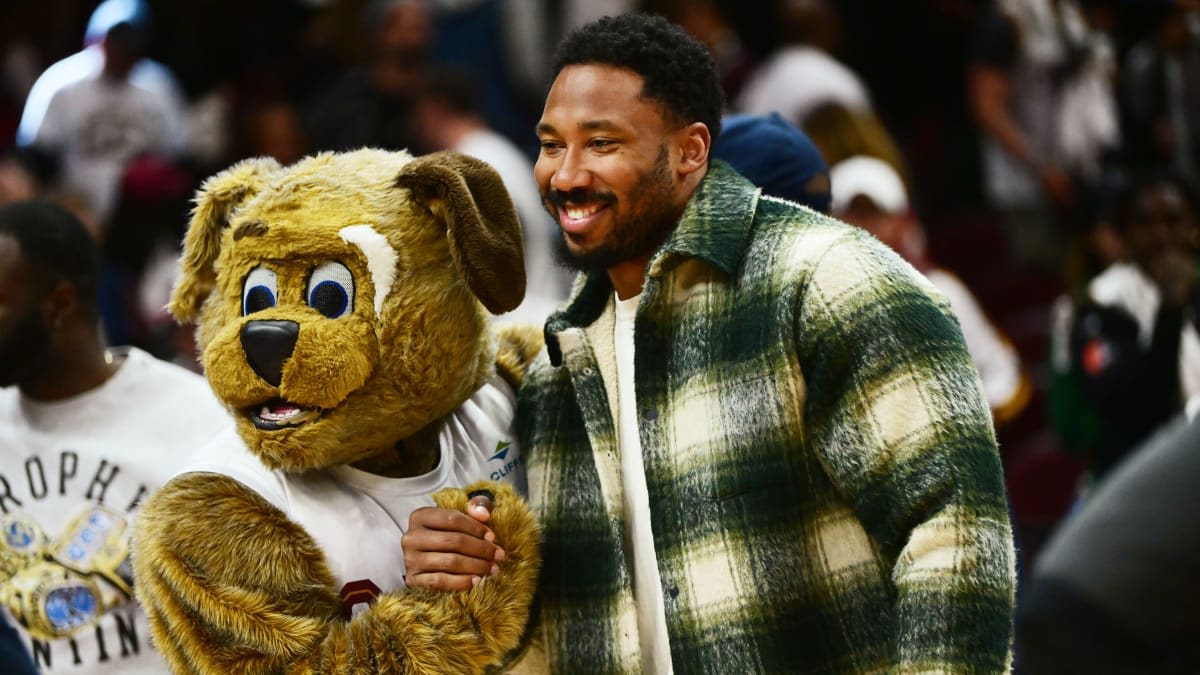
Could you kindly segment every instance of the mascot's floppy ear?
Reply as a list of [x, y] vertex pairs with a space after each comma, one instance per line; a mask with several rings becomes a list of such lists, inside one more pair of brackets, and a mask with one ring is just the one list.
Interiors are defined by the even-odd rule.
[[222, 233], [233, 210], [240, 204], [256, 195], [272, 174], [282, 167], [273, 159], [264, 157], [245, 160], [206, 180], [197, 193], [196, 203], [185, 239], [181, 263], [181, 276], [173, 291], [168, 309], [180, 322], [187, 323], [195, 320], [205, 299], [214, 287], [216, 279], [214, 264], [219, 254]]
[[453, 151], [443, 151], [416, 158], [401, 168], [395, 184], [411, 191], [414, 200], [428, 208], [449, 230], [453, 256], [470, 289], [491, 313], [498, 314], [517, 308], [524, 296], [525, 288], [522, 236], [512, 201], [498, 173], [483, 161]]

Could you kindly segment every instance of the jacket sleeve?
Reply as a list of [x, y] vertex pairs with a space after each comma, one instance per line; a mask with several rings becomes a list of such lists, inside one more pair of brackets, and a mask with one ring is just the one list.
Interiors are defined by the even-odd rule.
[[827, 473], [850, 504], [890, 570], [895, 589], [892, 669], [898, 672], [1003, 672], [1010, 664], [1015, 577], [1012, 535], [1000, 463], [989, 411], [958, 325], [941, 294], [885, 247], [854, 232], [839, 237], [812, 268], [796, 318], [807, 397], [804, 411], [807, 431]]
[[[303, 529], [252, 490], [225, 476], [193, 472], [174, 479], [150, 499], [139, 516], [135, 536], [136, 591], [150, 618], [153, 639], [175, 673], [234, 673], [480, 673], [516, 646], [526, 623], [539, 561], [537, 527], [524, 503], [507, 485], [487, 484], [497, 497], [492, 524], [506, 551], [505, 573], [463, 593], [390, 592], [382, 594], [371, 607], [347, 621], [341, 617], [341, 600], [319, 547]], [[466, 491], [449, 489], [434, 496], [440, 507], [465, 509]]]

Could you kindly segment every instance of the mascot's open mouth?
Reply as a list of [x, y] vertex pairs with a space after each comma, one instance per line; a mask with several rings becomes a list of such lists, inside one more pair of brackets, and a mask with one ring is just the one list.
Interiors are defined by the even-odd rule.
[[246, 413], [256, 428], [263, 430], [275, 430], [299, 426], [315, 419], [320, 416], [321, 410], [313, 408], [304, 408], [280, 399], [274, 399], [263, 404], [256, 409], [251, 409]]

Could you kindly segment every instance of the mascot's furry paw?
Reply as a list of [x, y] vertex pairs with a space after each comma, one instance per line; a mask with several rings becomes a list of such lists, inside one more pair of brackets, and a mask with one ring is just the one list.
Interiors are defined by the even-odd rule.
[[482, 481], [460, 489], [445, 489], [433, 495], [439, 507], [465, 512], [469, 493], [484, 488], [493, 494], [493, 507], [488, 525], [496, 533], [496, 543], [506, 551], [505, 559], [500, 565], [500, 574], [486, 579], [473, 589], [463, 592], [440, 593], [429, 591], [421, 592], [432, 602], [448, 605], [449, 614], [463, 614], [457, 608], [465, 609], [473, 621], [474, 629], [495, 643], [495, 648], [508, 652], [517, 647], [523, 633], [540, 566], [540, 530], [536, 520], [526, 503], [509, 485], [487, 481]]
[[[383, 593], [372, 606], [347, 621], [342, 618], [342, 602], [313, 539], [255, 493], [225, 476], [195, 473], [176, 478], [148, 501], [138, 522], [137, 590], [150, 613], [167, 620], [153, 623], [155, 641], [177, 673], [445, 673], [478, 673], [496, 665], [519, 645], [529, 613], [540, 562], [538, 525], [526, 504], [509, 486], [489, 482], [474, 484], [468, 490], [486, 488], [496, 496], [490, 525], [507, 554], [499, 575], [464, 593], [401, 592]], [[449, 489], [434, 496], [439, 506], [466, 510], [466, 490]], [[202, 527], [206, 535], [199, 537], [193, 527]], [[259, 564], [247, 565], [251, 552]]]

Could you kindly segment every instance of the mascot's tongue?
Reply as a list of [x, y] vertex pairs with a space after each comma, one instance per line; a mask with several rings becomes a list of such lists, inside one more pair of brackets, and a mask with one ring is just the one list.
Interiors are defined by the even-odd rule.
[[286, 421], [299, 416], [306, 412], [303, 408], [294, 404], [278, 399], [263, 405], [258, 415], [265, 420], [275, 422]]

